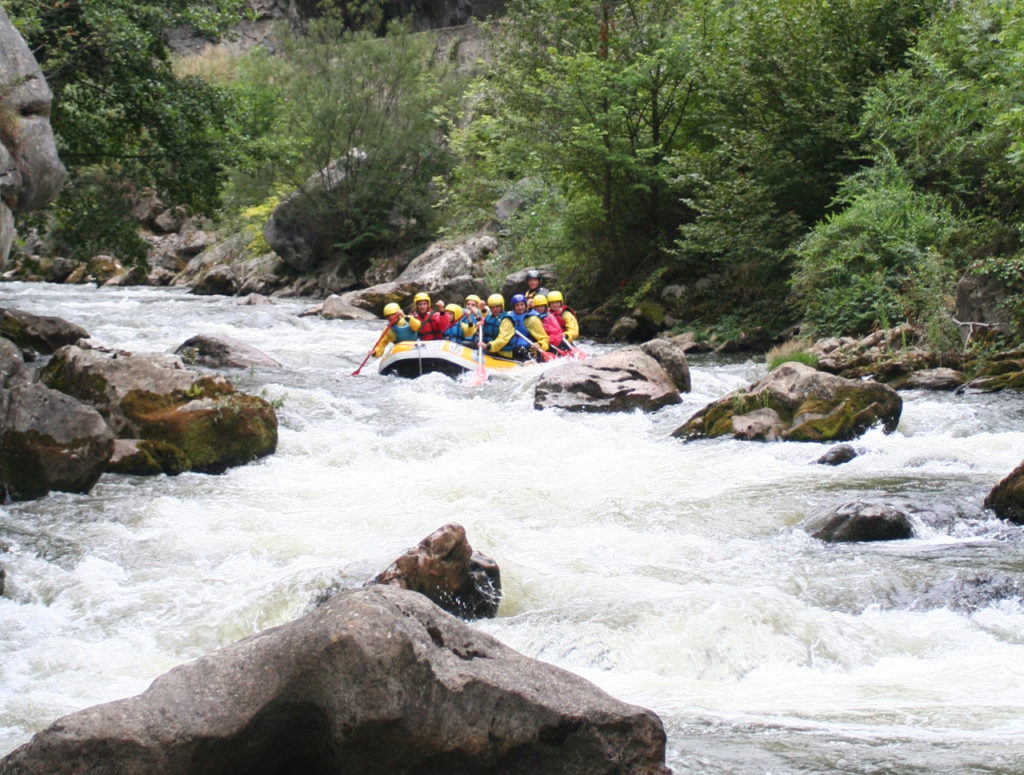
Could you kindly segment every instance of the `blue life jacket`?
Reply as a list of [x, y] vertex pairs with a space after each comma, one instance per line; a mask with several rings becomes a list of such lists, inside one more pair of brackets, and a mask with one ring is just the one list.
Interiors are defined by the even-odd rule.
[[462, 343], [465, 341], [463, 335], [462, 322], [461, 320], [454, 323], [444, 331], [443, 338], [448, 339], [455, 342]]
[[396, 342], [409, 341], [414, 341], [418, 339], [418, 334], [409, 326], [407, 322], [401, 322], [392, 327], [392, 332], [394, 333]]
[[523, 338], [516, 336], [511, 343], [512, 347], [519, 346], [528, 346], [536, 341], [526, 327], [525, 320], [531, 316], [540, 318], [539, 314], [532, 309], [526, 311], [522, 314], [510, 313], [509, 316], [514, 322], [516, 330], [521, 334]]
[[493, 341], [497, 338], [499, 334], [501, 321], [506, 318], [511, 319], [512, 316], [507, 312], [503, 311], [497, 317], [489, 313], [483, 321], [483, 338], [486, 343]]

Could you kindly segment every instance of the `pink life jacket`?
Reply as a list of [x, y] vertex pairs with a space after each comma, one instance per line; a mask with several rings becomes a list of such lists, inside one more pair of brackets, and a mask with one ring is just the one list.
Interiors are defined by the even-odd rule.
[[557, 346], [561, 344], [564, 334], [563, 328], [559, 321], [558, 317], [548, 312], [541, 318], [544, 329], [548, 335], [551, 346]]

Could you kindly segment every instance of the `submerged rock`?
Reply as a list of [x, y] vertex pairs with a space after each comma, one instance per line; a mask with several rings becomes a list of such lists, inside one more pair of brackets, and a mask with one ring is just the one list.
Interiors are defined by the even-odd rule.
[[898, 424], [902, 408], [902, 400], [893, 388], [871, 381], [851, 380], [816, 370], [799, 362], [786, 362], [745, 390], [739, 390], [699, 411], [672, 434], [685, 439], [727, 436], [749, 440], [842, 441], [855, 438], [876, 424], [881, 424], [886, 434], [894, 431]]
[[816, 539], [831, 543], [899, 540], [913, 537], [913, 532], [910, 517], [904, 512], [892, 506], [886, 505], [853, 502], [845, 504], [830, 512], [805, 520], [799, 527]]
[[57, 351], [51, 360], [38, 374], [42, 382], [94, 407], [102, 416], [118, 438], [141, 439], [168, 444], [180, 450], [180, 455], [163, 458], [188, 461], [188, 470], [216, 473], [274, 452], [277, 442], [277, 420], [272, 406], [261, 398], [242, 393], [222, 377], [206, 375], [186, 368], [179, 357], [167, 355], [144, 355], [68, 346]]
[[846, 444], [841, 444], [834, 447], [816, 460], [816, 463], [824, 465], [837, 466], [848, 462], [858, 456], [856, 449], [852, 445]]
[[423, 773], [567, 775], [666, 775], [664, 727], [654, 712], [618, 701], [578, 676], [524, 656], [440, 610], [421, 595], [382, 586], [342, 592], [305, 617], [245, 639], [160, 676], [143, 694], [66, 715], [0, 761], [0, 772], [39, 775], [73, 771], [82, 775], [116, 772], [125, 775], [210, 775], [242, 773]]
[[226, 336], [220, 335], [201, 334], [191, 337], [179, 346], [175, 351], [187, 364], [216, 368], [281, 367], [280, 363], [256, 348]]
[[461, 525], [451, 523], [443, 526], [425, 538], [415, 547], [409, 550], [368, 583], [396, 586], [423, 594], [446, 611], [463, 619], [492, 618], [496, 616], [501, 597], [500, 569], [493, 560], [473, 550]]
[[640, 410], [650, 412], [681, 401], [678, 388], [663, 366], [639, 347], [633, 346], [582, 361], [572, 361], [547, 370], [536, 387], [534, 405], [536, 409], [558, 408], [580, 412], [611, 412]]
[[983, 504], [985, 508], [992, 509], [999, 518], [1019, 524], [1024, 524], [1024, 462], [1023, 462], [995, 486], [986, 497]]

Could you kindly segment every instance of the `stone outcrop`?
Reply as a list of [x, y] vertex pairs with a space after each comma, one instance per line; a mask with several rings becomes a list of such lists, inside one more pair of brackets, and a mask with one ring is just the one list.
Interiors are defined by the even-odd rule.
[[443, 300], [461, 304], [467, 295], [476, 294], [486, 298], [487, 286], [484, 280], [483, 262], [497, 247], [497, 240], [491, 235], [479, 235], [454, 243], [435, 243], [414, 259], [394, 281], [343, 294], [341, 299], [348, 304], [378, 313], [388, 302], [397, 302], [405, 309], [410, 309], [414, 295], [421, 290], [429, 293], [434, 301]]
[[643, 352], [655, 359], [663, 367], [670, 378], [680, 392], [691, 392], [691, 382], [689, 366], [686, 356], [688, 343], [684, 340], [673, 338], [658, 338], [646, 342], [641, 345]]
[[914, 535], [909, 515], [893, 506], [886, 505], [855, 502], [845, 504], [830, 512], [809, 519], [800, 525], [802, 530], [817, 539], [830, 543], [898, 540], [910, 538]]
[[337, 295], [331, 295], [320, 305], [319, 313], [324, 319], [337, 320], [349, 320], [378, 319], [378, 315], [365, 309], [346, 302], [343, 298]]
[[534, 405], [536, 409], [558, 408], [580, 412], [611, 412], [639, 410], [650, 412], [681, 401], [679, 389], [664, 367], [654, 358], [639, 347], [625, 347], [609, 353], [582, 361], [573, 360], [546, 370], [536, 386]]
[[23, 38], [13, 26], [4, 10], [0, 7], [0, 128], [0, 213], [0, 269], [7, 260], [14, 237], [13, 213], [30, 211], [42, 208], [55, 198], [61, 189], [66, 172], [58, 157], [49, 118], [49, 110], [52, 97], [44, 76]]
[[368, 583], [395, 586], [421, 593], [448, 612], [463, 619], [491, 618], [496, 617], [501, 598], [501, 585], [499, 568], [493, 560], [473, 550], [461, 525], [449, 523], [435, 531], [405, 553]]
[[180, 450], [180, 457], [188, 461], [188, 471], [218, 472], [274, 452], [277, 442], [277, 421], [273, 408], [265, 400], [238, 391], [222, 377], [206, 375], [186, 368], [179, 357], [168, 355], [136, 355], [71, 345], [58, 350], [38, 375], [41, 381], [95, 408], [120, 439], [141, 439], [168, 444]]
[[58, 317], [37, 315], [13, 309], [0, 309], [0, 335], [11, 341], [24, 352], [32, 354], [51, 354], [63, 346], [77, 343], [80, 339], [89, 339], [89, 333], [79, 326], [70, 323]]
[[937, 367], [941, 365], [937, 356], [924, 347], [922, 333], [908, 324], [889, 329], [876, 331], [861, 338], [846, 337], [821, 339], [815, 342], [806, 351], [816, 358], [819, 370], [853, 379], [868, 377], [896, 388], [904, 387], [906, 382], [914, 372]]
[[104, 471], [113, 451], [113, 435], [98, 412], [59, 392], [38, 384], [26, 382], [0, 392], [0, 485], [5, 499], [24, 500], [42, 497], [51, 491], [88, 492]]
[[984, 499], [984, 508], [992, 509], [999, 518], [1018, 524], [1024, 524], [1024, 461], [1019, 466], [996, 485]]
[[975, 363], [976, 373], [972, 379], [961, 387], [965, 390], [976, 390], [984, 392], [995, 392], [1006, 389], [1024, 390], [1024, 347], [1011, 350], [988, 356], [982, 361]]
[[853, 439], [878, 423], [886, 433], [893, 432], [898, 424], [903, 402], [894, 389], [876, 382], [847, 379], [816, 370], [799, 362], [786, 362], [745, 390], [740, 390], [709, 405], [694, 415], [672, 435], [686, 439], [727, 436], [750, 440], [841, 441]]
[[139, 696], [89, 708], [62, 718], [0, 761], [0, 774], [45, 775], [67, 771], [70, 761], [79, 775], [117, 772], [121, 775], [215, 775], [233, 773], [365, 773], [587, 775], [666, 775], [663, 725], [653, 712], [617, 701], [578, 676], [524, 656], [440, 610], [421, 595], [383, 585], [340, 593], [305, 617], [245, 639], [164, 674]]
[[224, 368], [241, 368], [266, 367], [277, 368], [282, 365], [276, 360], [254, 347], [224, 335], [201, 334], [191, 337], [179, 346], [174, 352], [186, 363], [215, 369]]
[[965, 339], [985, 339], [994, 334], [1013, 336], [1021, 333], [1013, 323], [1011, 311], [1004, 304], [1010, 293], [1005, 284], [996, 277], [990, 275], [978, 274], [968, 271], [960, 279], [957, 285], [955, 300], [956, 309], [955, 313], [957, 322]]

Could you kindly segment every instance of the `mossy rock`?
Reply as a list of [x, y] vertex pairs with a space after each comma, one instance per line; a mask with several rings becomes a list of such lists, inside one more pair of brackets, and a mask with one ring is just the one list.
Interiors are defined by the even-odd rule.
[[[115, 454], [107, 468], [108, 472], [131, 475], [150, 476], [165, 474], [173, 476], [192, 469], [191, 462], [180, 448], [164, 441], [148, 440], [120, 440], [115, 443]], [[128, 445], [128, 452], [118, 455], [118, 447], [121, 443]]]

